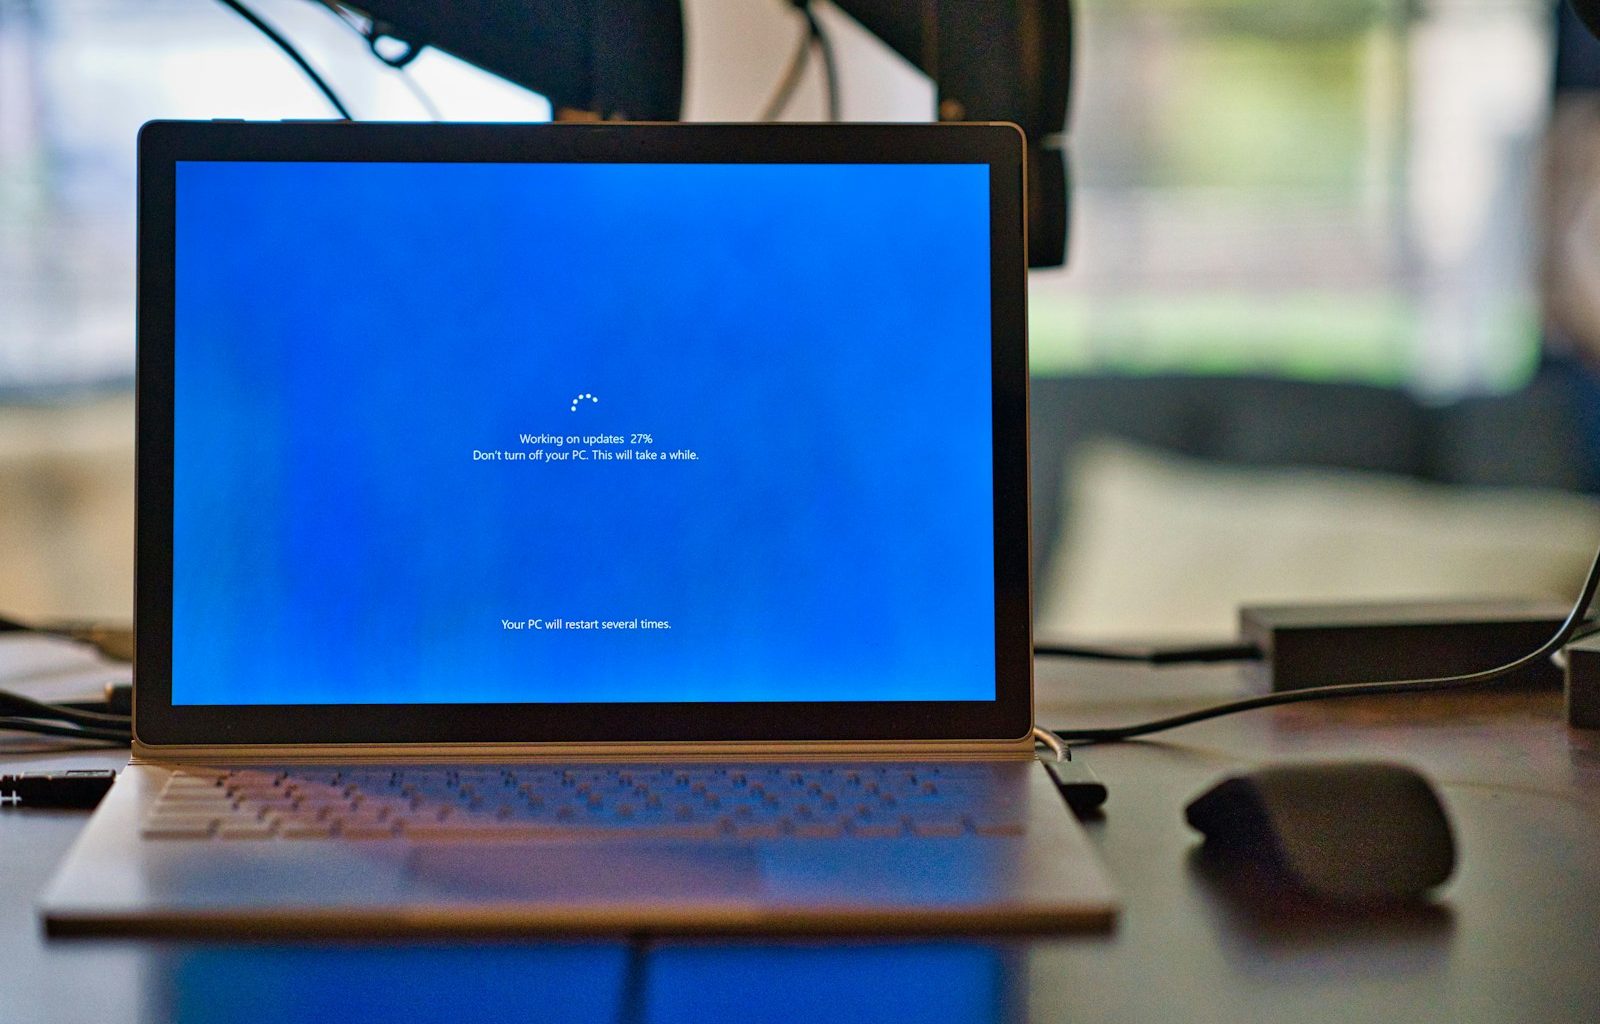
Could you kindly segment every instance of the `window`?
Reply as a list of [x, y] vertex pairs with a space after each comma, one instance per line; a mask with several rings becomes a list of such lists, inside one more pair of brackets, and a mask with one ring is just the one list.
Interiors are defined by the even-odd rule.
[[1408, 386], [1437, 396], [1512, 388], [1525, 379], [1537, 355], [1538, 319], [1531, 285], [1535, 150], [1546, 114], [1550, 77], [1550, 7], [1532, 0], [1082, 0], [1072, 142], [1077, 183], [1072, 263], [1065, 271], [1035, 272], [1031, 294], [1035, 372], [1134, 371], [1255, 372]]
[[[1550, 92], [1550, 5], [1536, 0], [1076, 0], [1080, 27], [1071, 146], [1077, 185], [1071, 266], [1032, 276], [1034, 372], [1248, 372], [1386, 383], [1442, 396], [1515, 387], [1537, 356], [1537, 313], [1531, 285], [1534, 158]], [[129, 381], [133, 367], [133, 133], [150, 117], [326, 117], [327, 105], [279, 52], [221, 5], [200, 0], [0, 0], [0, 396]], [[780, 0], [758, 14], [750, 0], [688, 0], [690, 117], [752, 117], [794, 40], [793, 12]], [[377, 65], [358, 38], [324, 7], [307, 0], [258, 0], [259, 11], [289, 34], [362, 117], [422, 118], [428, 111], [401, 76]], [[840, 43], [845, 115], [862, 119], [929, 117], [932, 99], [911, 70], [834, 9], [821, 12]], [[547, 103], [430, 49], [409, 72], [447, 118], [544, 120]], [[808, 91], [792, 117], [820, 112]]]
[[[132, 377], [134, 290], [134, 141], [139, 125], [152, 118], [319, 118], [331, 116], [325, 101], [278, 50], [228, 9], [206, 0], [0, 0], [0, 394], [39, 394], [127, 383]], [[445, 115], [484, 120], [548, 120], [550, 107], [543, 99], [429, 49], [410, 67], [411, 82], [373, 60], [362, 40], [324, 6], [304, 0], [264, 0], [254, 6], [290, 37], [361, 118], [423, 119], [429, 112], [416, 87]]]

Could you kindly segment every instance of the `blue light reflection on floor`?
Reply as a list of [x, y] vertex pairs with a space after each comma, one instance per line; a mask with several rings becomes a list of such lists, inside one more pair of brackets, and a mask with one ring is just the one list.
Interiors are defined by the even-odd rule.
[[851, 1024], [858, 1021], [913, 1020], [921, 1024], [979, 1024], [1015, 1020], [1020, 1004], [1021, 953], [1004, 948], [955, 942], [822, 944], [818, 943], [670, 942], [646, 945], [616, 943], [423, 945], [346, 944], [180, 948], [158, 958], [145, 1007], [146, 1020], [192, 1024], [266, 1024], [404, 1022], [412, 1024], [530, 1021], [549, 1022], [691, 1022], [736, 1020], [742, 1023]]
[[932, 1024], [982, 1024], [1012, 1020], [1015, 1008], [1013, 959], [1004, 950], [979, 945], [930, 943], [901, 945], [773, 945], [667, 946], [654, 950], [648, 961], [641, 1019], [656, 1024], [698, 1024], [705, 1021], [738, 1021], [742, 1024], [834, 1024], [899, 1021]]
[[627, 946], [620, 944], [518, 946], [504, 945], [340, 945], [203, 947], [174, 953], [152, 989], [146, 1019], [184, 1024], [367, 1024], [374, 1021], [413, 1024], [472, 1024], [491, 1021], [610, 1022], [619, 1019]]

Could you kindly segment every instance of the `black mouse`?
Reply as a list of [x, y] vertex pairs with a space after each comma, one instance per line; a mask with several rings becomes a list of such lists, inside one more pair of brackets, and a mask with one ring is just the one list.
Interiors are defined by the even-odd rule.
[[1270, 767], [1226, 779], [1192, 801], [1186, 808], [1187, 821], [1206, 836], [1205, 852], [1226, 862], [1264, 867], [1312, 895], [1343, 902], [1395, 902], [1415, 899], [1450, 878], [1456, 858], [1452, 829], [1441, 802], [1427, 780], [1412, 768], [1384, 762], [1294, 764]]

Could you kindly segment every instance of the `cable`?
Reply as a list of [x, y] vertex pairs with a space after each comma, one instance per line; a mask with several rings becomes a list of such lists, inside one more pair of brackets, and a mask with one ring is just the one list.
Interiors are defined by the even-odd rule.
[[[1569, 643], [1600, 633], [1600, 622], [1591, 621], [1576, 631], [1569, 639]], [[1551, 661], [1565, 673], [1568, 663], [1567, 651], [1563, 648], [1551, 654]]]
[[[131, 715], [113, 710], [113, 699], [124, 700], [131, 711], [131, 689], [125, 684], [109, 684], [106, 700], [69, 702], [58, 704], [47, 703], [6, 690], [0, 690], [0, 732], [16, 732], [75, 739], [92, 743], [96, 749], [106, 744], [126, 746], [131, 742]], [[0, 618], [0, 631], [23, 631], [79, 639], [72, 630], [40, 630], [12, 620]], [[52, 746], [52, 750], [75, 749]]]
[[838, 81], [837, 67], [831, 40], [807, 4], [804, 10], [810, 34], [814, 40], [822, 60], [825, 84], [827, 119], [830, 123], [840, 121], [840, 91]]
[[385, 55], [378, 47], [379, 40], [386, 38], [386, 33], [380, 30], [375, 19], [361, 17], [342, 5], [341, 0], [318, 0], [319, 5], [331, 13], [343, 24], [364, 40], [373, 56], [398, 74], [401, 82], [422, 107], [432, 121], [444, 121], [441, 110], [429, 95], [410, 73], [409, 66], [425, 47], [407, 44], [407, 49], [397, 56]]
[[394, 68], [402, 83], [423, 108], [431, 120], [436, 121], [445, 120], [440, 109], [429, 95], [416, 80], [407, 67], [402, 66]]
[[0, 716], [10, 716], [34, 719], [54, 720], [82, 726], [99, 727], [126, 726], [130, 720], [129, 716], [100, 711], [86, 710], [69, 706], [48, 704], [8, 691], [0, 690]]
[[79, 727], [42, 722], [24, 718], [0, 716], [0, 731], [19, 732], [86, 740], [125, 746], [131, 742], [131, 729], [126, 726], [119, 729]]
[[812, 44], [809, 26], [802, 30], [800, 41], [789, 65], [774, 92], [757, 119], [770, 122], [780, 116], [787, 107], [803, 75], [809, 60]]
[[289, 41], [270, 25], [245, 6], [240, 0], [217, 0], [222, 4], [235, 12], [264, 35], [289, 57], [322, 93], [343, 119], [353, 121], [353, 116], [330, 86]]
[[840, 120], [840, 95], [836, 62], [831, 40], [811, 9], [810, 0], [790, 0], [805, 21], [800, 40], [793, 57], [772, 96], [764, 107], [759, 119], [765, 121], [774, 120], [786, 110], [808, 65], [811, 49], [815, 47], [821, 58], [824, 76], [827, 119], [834, 122]]
[[1170, 717], [1119, 727], [1061, 730], [1054, 730], [1056, 736], [1065, 741], [1117, 742], [1247, 710], [1317, 700], [1427, 692], [1472, 687], [1504, 678], [1536, 663], [1556, 652], [1583, 626], [1585, 616], [1600, 584], [1600, 553], [1596, 554], [1577, 601], [1566, 619], [1553, 636], [1533, 652], [1504, 665], [1476, 672], [1458, 675], [1405, 680], [1330, 685], [1276, 693], [1225, 703]]
[[1155, 665], [1174, 665], [1204, 663], [1217, 663], [1261, 660], [1264, 654], [1257, 645], [1241, 642], [1169, 647], [1148, 647], [1144, 648], [1043, 643], [1034, 643], [1034, 655], [1061, 656], [1096, 660], [1130, 662]]
[[44, 737], [34, 740], [30, 740], [19, 737], [0, 737], [0, 753], [9, 756], [17, 756], [33, 754], [44, 754], [57, 755], [78, 752], [104, 752], [113, 746], [129, 746], [128, 740], [87, 740], [75, 743], [51, 737]]
[[1070, 755], [1064, 742], [1052, 732], [1046, 729], [1035, 727], [1032, 732], [1034, 739], [1038, 744], [1042, 744], [1052, 752], [1057, 762], [1069, 759]]
[[343, 6], [340, 0], [317, 0], [318, 4], [364, 38], [367, 38], [361, 19], [353, 12]]
[[53, 701], [51, 706], [78, 710], [100, 712], [123, 718], [132, 717], [132, 682], [110, 682], [104, 688], [105, 695], [102, 699], [74, 701]]
[[21, 732], [125, 745], [131, 741], [131, 719], [129, 715], [93, 710], [75, 706], [49, 704], [8, 691], [0, 690], [0, 731]]

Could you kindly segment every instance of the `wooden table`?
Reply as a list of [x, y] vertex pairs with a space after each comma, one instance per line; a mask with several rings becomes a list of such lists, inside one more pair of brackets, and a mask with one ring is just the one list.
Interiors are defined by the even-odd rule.
[[[1600, 734], [1568, 730], [1561, 719], [1559, 694], [1520, 692], [1377, 699], [1275, 709], [1194, 725], [1157, 740], [1089, 749], [1086, 755], [1112, 793], [1103, 818], [1087, 827], [1126, 896], [1125, 912], [1114, 933], [1035, 943], [650, 943], [310, 946], [204, 946], [43, 940], [31, 900], [81, 826], [83, 815], [21, 811], [0, 813], [0, 1021], [407, 1021], [536, 1020], [717, 1021], [1110, 1021], [1145, 1022], [1449, 1021], [1600, 1021]], [[1197, 854], [1197, 837], [1182, 821], [1183, 804], [1224, 773], [1276, 760], [1355, 757], [1395, 759], [1420, 767], [1437, 783], [1456, 824], [1459, 871], [1431, 907], [1341, 915], [1240, 887]], [[1040, 719], [1049, 724], [1109, 724], [1163, 713], [1262, 687], [1252, 670], [1227, 667], [1152, 670], [1050, 659], [1039, 668]], [[6, 769], [115, 764], [113, 754], [0, 757]]]

